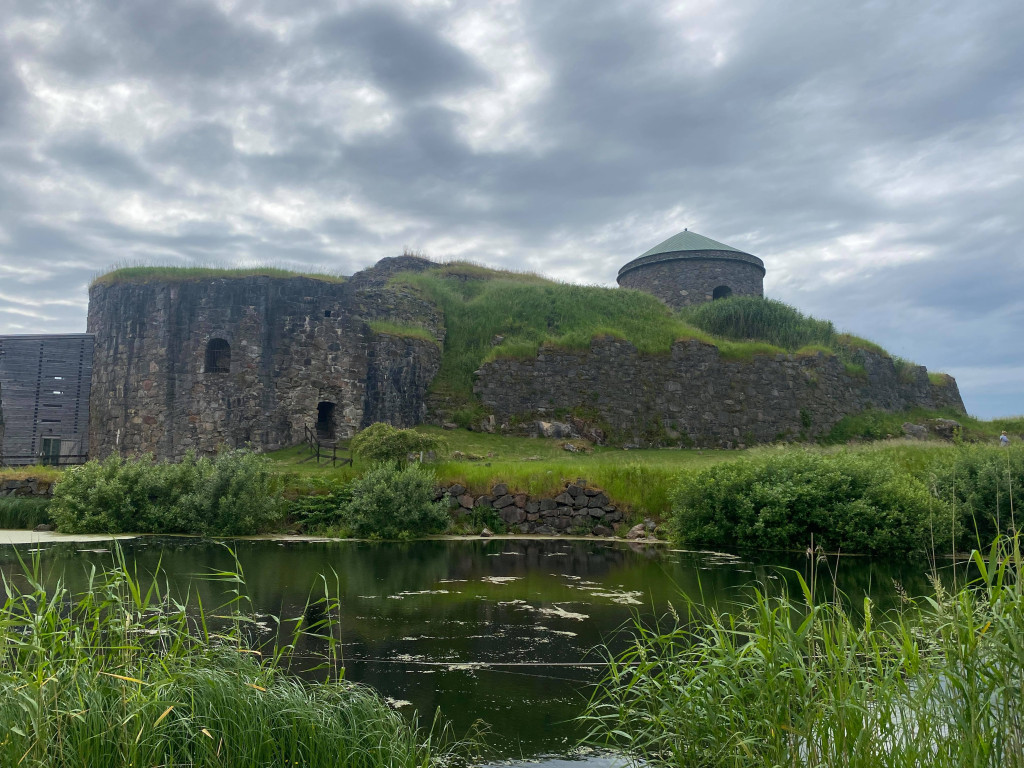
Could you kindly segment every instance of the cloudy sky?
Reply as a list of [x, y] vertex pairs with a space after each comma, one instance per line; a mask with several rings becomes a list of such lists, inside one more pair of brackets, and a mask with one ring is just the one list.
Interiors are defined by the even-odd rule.
[[350, 273], [409, 247], [437, 258], [466, 258], [496, 266], [531, 269], [570, 281], [613, 285], [617, 267], [685, 226], [755, 254], [767, 263], [766, 293], [885, 345], [892, 352], [957, 376], [969, 411], [986, 417], [1024, 412], [1024, 8], [1018, 0], [780, 2], [771, 0], [410, 0], [396, 3], [329, 0], [0, 0], [0, 333], [84, 331], [88, 281], [114, 264], [267, 264]]

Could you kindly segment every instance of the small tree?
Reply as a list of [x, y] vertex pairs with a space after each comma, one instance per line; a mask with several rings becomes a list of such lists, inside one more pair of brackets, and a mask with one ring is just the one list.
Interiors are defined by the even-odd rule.
[[387, 463], [402, 467], [407, 463], [409, 454], [439, 450], [446, 444], [439, 438], [410, 429], [397, 428], [387, 423], [379, 422], [369, 426], [354, 437], [351, 444], [353, 454], [366, 461]]

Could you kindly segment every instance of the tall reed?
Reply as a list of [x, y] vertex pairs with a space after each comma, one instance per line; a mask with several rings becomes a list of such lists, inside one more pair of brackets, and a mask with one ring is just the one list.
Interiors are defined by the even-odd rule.
[[1001, 538], [985, 553], [972, 553], [973, 579], [949, 593], [936, 578], [931, 597], [909, 601], [894, 613], [878, 616], [867, 598], [860, 619], [838, 601], [816, 602], [812, 586], [801, 580], [802, 599], [756, 590], [745, 608], [729, 614], [693, 607], [668, 632], [637, 626], [635, 640], [627, 651], [611, 659], [609, 671], [585, 713], [591, 743], [624, 751], [633, 759], [657, 765], [690, 766], [938, 766], [1024, 766], [1024, 597], [1022, 593], [1020, 538]]
[[[135, 575], [118, 551], [111, 569], [91, 573], [86, 590], [73, 595], [60, 580], [48, 587], [37, 559], [25, 565], [24, 572], [2, 580], [5, 597], [0, 613], [0, 766], [45, 766], [303, 766], [408, 767], [428, 765], [446, 755], [444, 729], [419, 730], [394, 711], [371, 689], [344, 681], [336, 639], [339, 604], [323, 580], [323, 595], [310, 601], [302, 615], [317, 617], [313, 624], [301, 617], [290, 622], [255, 616], [245, 596], [242, 570], [210, 574], [225, 586], [226, 602], [216, 610], [170, 595], [159, 574], [144, 580]], [[290, 650], [311, 637], [326, 649], [318, 656], [321, 682], [305, 682], [288, 673]], [[287, 641], [260, 645], [255, 640], [268, 629], [275, 638], [282, 631]]]

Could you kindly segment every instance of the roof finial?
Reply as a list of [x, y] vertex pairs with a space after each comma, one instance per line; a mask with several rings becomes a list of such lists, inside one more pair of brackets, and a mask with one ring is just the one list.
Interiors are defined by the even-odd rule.
[[684, 227], [684, 231], [688, 231], [688, 228]]

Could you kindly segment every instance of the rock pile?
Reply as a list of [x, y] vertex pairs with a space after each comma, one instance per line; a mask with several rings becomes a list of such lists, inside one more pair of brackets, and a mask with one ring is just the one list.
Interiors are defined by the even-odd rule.
[[612, 502], [603, 490], [588, 486], [585, 480], [580, 479], [573, 483], [567, 483], [562, 491], [552, 498], [510, 493], [507, 484], [501, 483], [494, 485], [488, 494], [473, 496], [461, 484], [438, 487], [438, 498], [447, 499], [449, 506], [456, 518], [464, 517], [474, 510], [493, 510], [506, 524], [510, 531], [526, 534], [591, 534], [597, 536], [611, 536], [623, 523], [623, 514]]
[[47, 498], [53, 495], [53, 484], [49, 481], [30, 477], [23, 479], [8, 479], [0, 481], [0, 497], [16, 496], [21, 497], [42, 497]]

